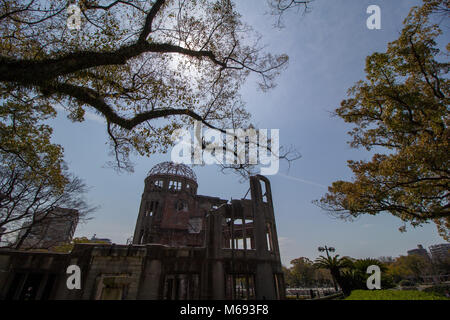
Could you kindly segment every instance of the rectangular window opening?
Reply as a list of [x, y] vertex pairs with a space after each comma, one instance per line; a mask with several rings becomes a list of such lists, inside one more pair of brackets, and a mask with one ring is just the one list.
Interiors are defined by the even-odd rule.
[[158, 189], [162, 189], [163, 187], [163, 180], [158, 180], [154, 182], [155, 187]]
[[233, 275], [228, 273], [226, 281], [226, 298], [233, 300], [254, 300], [256, 296], [255, 293], [255, 289], [254, 274], [237, 274]]
[[267, 250], [272, 252], [273, 250], [273, 241], [271, 225], [272, 224], [268, 223], [266, 225], [266, 236], [267, 246]]
[[264, 181], [260, 181], [262, 196], [262, 201], [266, 203], [268, 202], [268, 198], [266, 184]]
[[247, 219], [246, 217], [245, 222], [245, 229], [246, 245], [246, 249], [249, 250], [254, 250], [256, 249], [255, 245], [254, 234], [254, 220], [252, 219]]
[[177, 181], [175, 181], [171, 180], [169, 183], [169, 190], [177, 191], [181, 190], [181, 182]]
[[223, 221], [222, 226], [222, 234], [223, 248], [230, 249], [232, 248], [232, 232], [231, 234], [232, 226], [232, 222], [231, 218], [225, 218], [221, 221]]
[[198, 300], [200, 296], [199, 283], [199, 274], [174, 274], [166, 276], [164, 287], [164, 292], [163, 296], [165, 300]]

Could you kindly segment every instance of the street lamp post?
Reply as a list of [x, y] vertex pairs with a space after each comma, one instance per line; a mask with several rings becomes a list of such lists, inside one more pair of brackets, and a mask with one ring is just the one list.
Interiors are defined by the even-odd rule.
[[[330, 252], [334, 252], [336, 251], [334, 247], [329, 247], [325, 246], [323, 247], [318, 247], [318, 251], [320, 252], [324, 252], [325, 251], [327, 255], [328, 259], [330, 259], [329, 251]], [[333, 282], [335, 289], [336, 293], [338, 291], [337, 284], [335, 279], [333, 275], [332, 276]]]
[[334, 247], [330, 247], [324, 246], [325, 247], [320, 247], [317, 249], [321, 252], [324, 252], [325, 251], [327, 255], [328, 259], [329, 257], [330, 259], [329, 252], [335, 252], [335, 248]]

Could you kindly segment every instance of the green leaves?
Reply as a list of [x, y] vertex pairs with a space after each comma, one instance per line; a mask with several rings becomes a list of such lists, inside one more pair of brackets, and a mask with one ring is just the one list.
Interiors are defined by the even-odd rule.
[[340, 218], [349, 219], [365, 214], [377, 214], [387, 211], [414, 226], [433, 221], [437, 224], [439, 232], [445, 239], [449, 239], [450, 205], [450, 160], [449, 101], [450, 89], [448, 77], [449, 63], [439, 61], [440, 51], [436, 44], [435, 38], [442, 33], [438, 25], [429, 24], [429, 16], [445, 1], [425, 1], [424, 7], [412, 9], [399, 38], [389, 44], [386, 53], [375, 53], [367, 58], [366, 68], [367, 80], [359, 82], [349, 90], [349, 99], [342, 101], [341, 107], [336, 110], [336, 114], [356, 127], [349, 133], [352, 138], [350, 145], [356, 148], [362, 147], [371, 150], [375, 148], [379, 150], [386, 149], [385, 153], [375, 154], [371, 161], [348, 162], [354, 174], [354, 182], [337, 181], [329, 189], [329, 193], [315, 203]]
[[4, 91], [2, 97], [3, 103], [0, 109], [0, 156], [2, 160], [2, 164], [8, 166], [11, 170], [18, 166], [26, 168], [27, 173], [24, 178], [34, 181], [45, 180], [49, 184], [60, 190], [64, 188], [66, 180], [62, 173], [63, 163], [63, 151], [62, 147], [51, 142], [52, 128], [44, 123], [44, 121], [55, 116], [56, 112], [49, 104], [43, 103], [39, 104], [30, 96], [20, 90], [18, 91]]
[[285, 280], [288, 285], [294, 287], [309, 287], [315, 285], [319, 282], [322, 284], [326, 284], [331, 285], [332, 279], [330, 273], [325, 269], [319, 269], [315, 267], [313, 262], [307, 258], [301, 257], [290, 261], [292, 267], [288, 269], [283, 267], [285, 275]]

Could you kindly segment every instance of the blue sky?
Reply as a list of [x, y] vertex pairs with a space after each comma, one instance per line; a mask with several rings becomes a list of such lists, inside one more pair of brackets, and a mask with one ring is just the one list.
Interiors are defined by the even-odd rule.
[[[318, 256], [317, 247], [321, 245], [334, 246], [339, 254], [359, 258], [401, 255], [418, 244], [429, 245], [445, 242], [437, 235], [435, 226], [430, 224], [416, 229], [408, 228], [408, 233], [399, 233], [398, 228], [403, 224], [400, 220], [385, 214], [360, 218], [354, 222], [346, 222], [334, 219], [310, 202], [326, 193], [326, 187], [336, 180], [349, 180], [352, 176], [346, 160], [370, 159], [371, 155], [367, 151], [351, 149], [348, 145], [350, 125], [330, 114], [346, 96], [347, 89], [364, 77], [365, 57], [376, 51], [384, 51], [388, 42], [398, 37], [404, 19], [412, 6], [421, 3], [415, 0], [315, 0], [311, 13], [303, 16], [292, 13], [285, 17], [285, 28], [280, 30], [272, 27], [273, 17], [264, 14], [269, 10], [262, 0], [237, 0], [237, 7], [244, 20], [262, 35], [268, 50], [278, 53], [287, 53], [290, 57], [289, 68], [279, 77], [277, 88], [266, 93], [259, 92], [251, 78], [241, 91], [258, 128], [279, 128], [281, 145], [294, 145], [303, 157], [288, 169], [283, 164], [278, 175], [270, 176], [282, 259], [286, 266], [292, 259], [303, 256], [313, 259]], [[51, 122], [54, 127], [54, 141], [62, 145], [71, 171], [83, 179], [90, 188], [88, 198], [91, 203], [101, 207], [89, 222], [78, 226], [75, 236], [96, 236], [110, 238], [117, 243], [123, 243], [133, 234], [145, 177], [152, 166], [162, 161], [170, 160], [169, 155], [156, 155], [151, 158], [134, 158], [136, 172], [119, 174], [104, 165], [110, 160], [105, 127], [101, 119], [91, 114], [84, 123], [71, 123], [61, 111], [59, 117]], [[198, 193], [230, 199], [243, 197], [248, 189], [248, 183], [240, 183], [237, 176], [222, 174], [213, 166], [195, 168], [199, 184]], [[370, 30], [366, 28], [367, 7], [373, 4], [381, 6], [382, 30]]]

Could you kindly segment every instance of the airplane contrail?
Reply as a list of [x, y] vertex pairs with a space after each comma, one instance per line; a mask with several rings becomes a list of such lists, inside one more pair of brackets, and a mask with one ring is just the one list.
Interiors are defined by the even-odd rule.
[[327, 189], [328, 187], [324, 185], [314, 182], [299, 178], [290, 176], [280, 173], [278, 173], [278, 175], [294, 181], [302, 182], [308, 184], [316, 186]]

